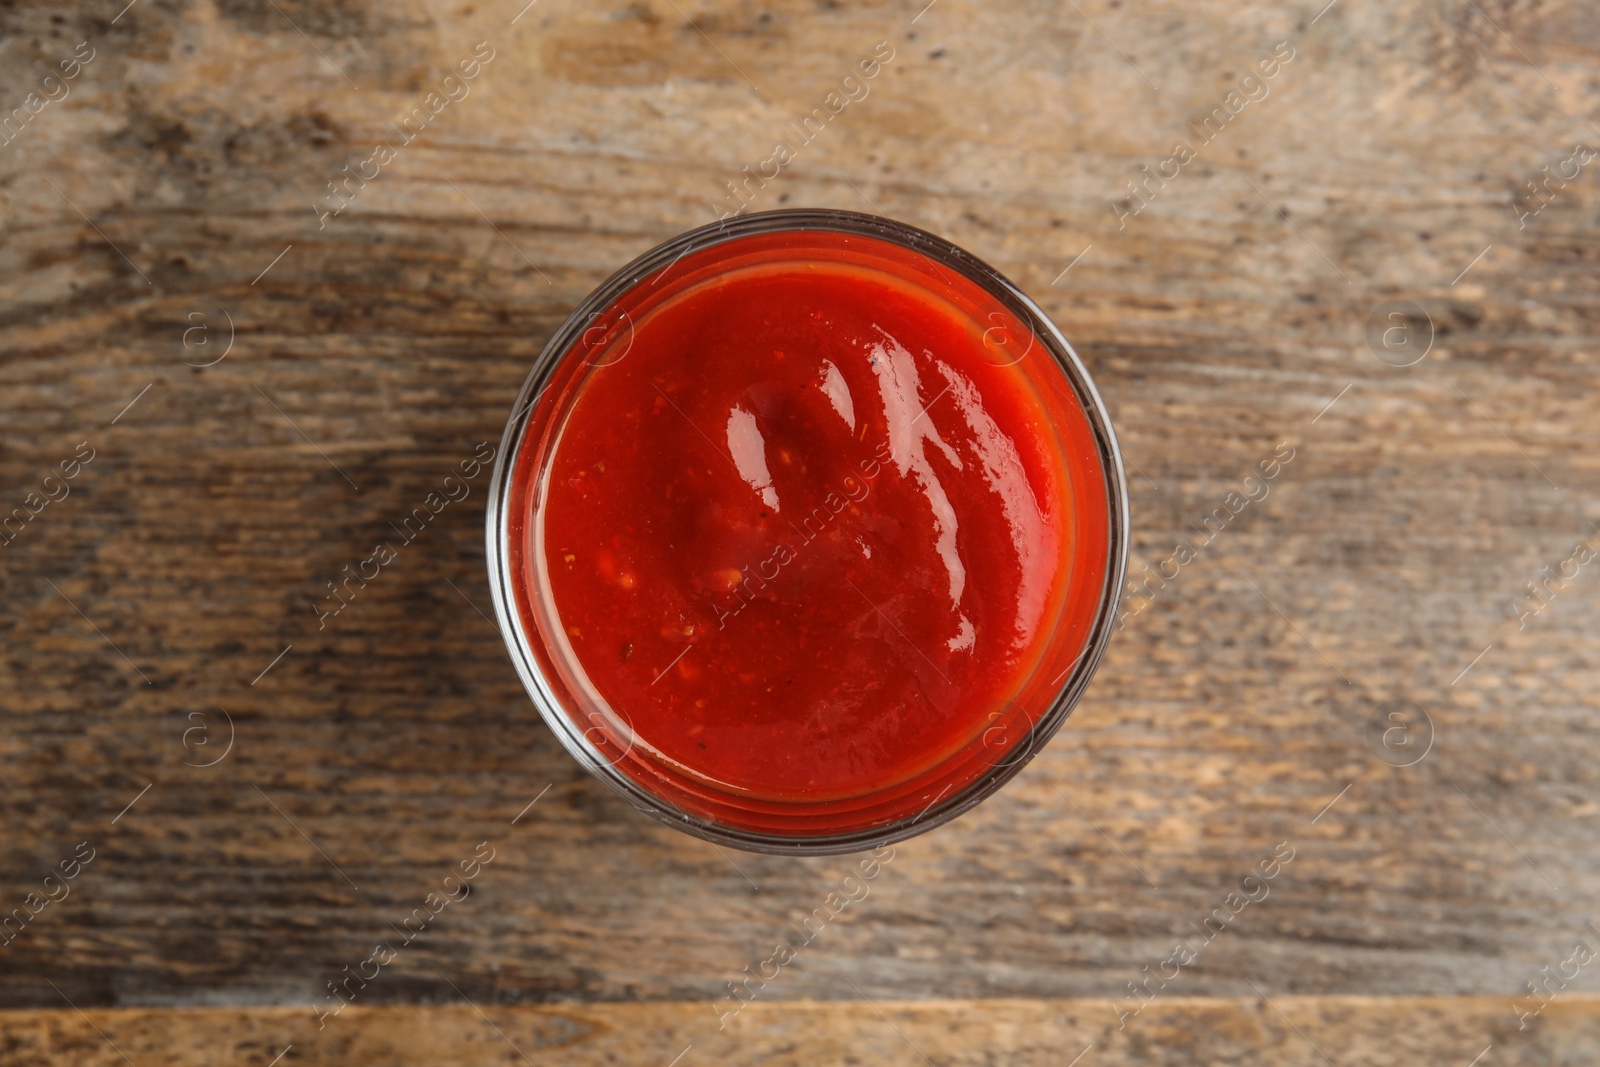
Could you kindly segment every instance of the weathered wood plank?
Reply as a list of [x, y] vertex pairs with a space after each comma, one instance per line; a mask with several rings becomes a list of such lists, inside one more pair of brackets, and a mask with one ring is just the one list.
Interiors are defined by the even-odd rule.
[[[1169, 954], [1280, 841], [1296, 860], [1173, 984], [1173, 995], [1458, 993], [1505, 999], [1595, 933], [1597, 603], [1587, 567], [1520, 631], [1505, 609], [1600, 520], [1594, 414], [1600, 199], [1588, 168], [1521, 230], [1511, 197], [1594, 131], [1600, 14], [1578, 1], [1316, 5], [959, 3], [849, 5], [733, 2], [599, 6], [543, 0], [512, 26], [519, 5], [144, 1], [123, 14], [88, 4], [0, 6], [0, 106], [13, 107], [81, 40], [97, 49], [65, 100], [44, 107], [0, 159], [0, 506], [15, 507], [84, 441], [95, 458], [1, 553], [0, 906], [9, 912], [85, 840], [96, 858], [0, 955], [0, 1005], [57, 1009], [47, 978], [79, 1005], [283, 1004], [298, 1017], [482, 840], [499, 851], [474, 890], [362, 994], [369, 1003], [439, 1002], [454, 982], [478, 1003], [659, 999], [711, 1001], [832, 889], [844, 862], [729, 856], [646, 822], [578, 773], [535, 718], [486, 619], [479, 492], [450, 510], [323, 631], [311, 605], [460, 459], [497, 434], [528, 363], [571, 305], [627, 257], [712, 216], [709, 204], [881, 39], [897, 56], [756, 203], [878, 209], [943, 233], [999, 266], [1040, 299], [1078, 345], [1108, 399], [1134, 472], [1135, 576], [1157, 568], [1281, 441], [1297, 450], [1281, 476], [1129, 621], [1072, 724], [1005, 793], [950, 827], [905, 845], [865, 900], [767, 993], [776, 998], [837, 997], [847, 976], [874, 998], [1114, 997]], [[323, 229], [312, 203], [484, 39], [497, 58]], [[1113, 200], [1284, 39], [1296, 58], [1121, 229]], [[1364, 340], [1375, 306], [1416, 300], [1437, 332], [1428, 358], [1407, 369], [1383, 364]], [[1434, 747], [1411, 768], [1369, 735], [1399, 700], [1431, 716]], [[182, 740], [202, 720], [222, 737], [221, 708], [238, 731], [226, 760]]]
[[1141, 1022], [1121, 1032], [1103, 1003], [1072, 1000], [852, 1001], [755, 1004], [719, 1033], [702, 1004], [652, 1003], [519, 1006], [462, 1003], [351, 1009], [321, 1032], [307, 1033], [302, 1016], [282, 1008], [0, 1011], [0, 1046], [14, 1067], [109, 1067], [126, 1062], [201, 1067], [219, 1063], [266, 1064], [288, 1049], [281, 1063], [312, 1067], [369, 1064], [384, 1067], [467, 1067], [557, 1060], [564, 1064], [771, 1064], [775, 1067], [869, 1063], [1062, 1067], [1069, 1063], [1141, 1067], [1185, 1063], [1323, 1067], [1329, 1062], [1391, 1067], [1465, 1067], [1470, 1062], [1547, 1067], [1584, 1067], [1600, 1056], [1600, 1002], [1591, 995], [1554, 1000], [1546, 1013], [1521, 1033], [1501, 1002], [1490, 998], [1287, 997], [1270, 999], [1180, 998], [1150, 1007]]

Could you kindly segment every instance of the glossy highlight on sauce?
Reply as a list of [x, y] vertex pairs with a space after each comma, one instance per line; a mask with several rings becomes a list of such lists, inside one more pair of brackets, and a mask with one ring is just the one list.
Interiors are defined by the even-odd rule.
[[630, 288], [575, 341], [541, 392], [511, 473], [509, 551], [514, 599], [561, 706], [604, 760], [662, 801], [718, 825], [799, 836], [861, 831], [905, 819], [1007, 762], [1026, 758], [1031, 733], [1083, 652], [1106, 588], [1110, 520], [1103, 455], [1070, 381], [1036, 336], [979, 285], [904, 246], [856, 234], [790, 231], [741, 237], [705, 248]]

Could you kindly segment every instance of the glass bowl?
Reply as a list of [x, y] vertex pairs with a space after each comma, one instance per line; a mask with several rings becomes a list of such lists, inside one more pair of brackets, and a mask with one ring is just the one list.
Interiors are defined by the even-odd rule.
[[[641, 811], [700, 838], [746, 850], [790, 854], [841, 853], [897, 841], [947, 822], [987, 797], [1018, 772], [1065, 720], [1090, 681], [1111, 633], [1126, 565], [1128, 513], [1122, 461], [1107, 412], [1081, 360], [1039, 307], [993, 268], [940, 237], [882, 217], [830, 210], [782, 210], [735, 217], [677, 236], [633, 261], [594, 290], [556, 331], [532, 366], [507, 423], [490, 484], [486, 521], [488, 571], [498, 622], [519, 675], [542, 717], [571, 756]], [[657, 696], [642, 680], [664, 663], [653, 687], [678, 661], [629, 665], [628, 685], [608, 676], [573, 646], [585, 639], [579, 628], [564, 624], [546, 541], [546, 517], [564, 489], [551, 481], [565, 441], [585, 432], [594, 437], [596, 412], [573, 413], [601, 375], [640, 377], [644, 358], [633, 351], [640, 337], [657, 338], [684, 301], [713, 299], [719, 288], [799, 275], [795, 271], [864, 278], [959, 324], [981, 381], [1002, 381], [1039, 407], [1035, 430], [1050, 451], [1063, 505], [1050, 519], [1058, 542], [1048, 631], [1005, 699], [958, 713], [947, 737], [908, 733], [907, 764], [881, 780], [852, 782], [825, 758], [797, 743], [783, 767], [828, 780], [813, 790], [788, 781], [766, 788], [760, 776], [741, 780], [696, 766], [684, 734], [694, 726], [663, 722]], [[726, 625], [732, 609], [707, 603], [704, 623], [687, 626], [688, 652]], [[857, 587], [882, 621], [901, 633], [889, 614]], [[707, 445], [732, 462], [728, 450], [699, 430]], [[819, 661], [806, 666], [824, 676], [839, 664]], [[841, 742], [837, 759], [856, 759], [850, 744]], [[635, 649], [630, 640], [618, 655], [625, 662]], [[916, 418], [931, 417], [935, 397]], [[674, 673], [671, 686], [690, 685]], [[678, 406], [658, 385], [660, 399]]]

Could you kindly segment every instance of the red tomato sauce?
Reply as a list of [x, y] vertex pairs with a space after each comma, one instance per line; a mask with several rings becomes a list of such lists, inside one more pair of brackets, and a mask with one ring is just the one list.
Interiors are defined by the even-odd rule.
[[1028, 328], [974, 282], [897, 243], [808, 230], [744, 237], [698, 252], [629, 290], [566, 355], [539, 399], [532, 432], [513, 468], [511, 559], [518, 603], [563, 705], [615, 767], [664, 801], [726, 825], [800, 835], [856, 831], [907, 817], [1015, 755], [1082, 650], [1104, 592], [1109, 515], [1103, 462], [1081, 404], [1060, 366]]

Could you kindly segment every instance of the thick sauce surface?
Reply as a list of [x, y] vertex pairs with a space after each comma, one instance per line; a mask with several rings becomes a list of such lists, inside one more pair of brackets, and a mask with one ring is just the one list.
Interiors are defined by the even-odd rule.
[[1098, 468], [1098, 459], [1064, 447], [1055, 427], [1072, 402], [1062, 374], [1041, 351], [1014, 362], [1032, 340], [997, 331], [876, 262], [819, 261], [758, 264], [702, 282], [649, 309], [573, 387], [568, 414], [547, 447], [546, 475], [531, 498], [526, 547], [558, 616], [560, 632], [544, 635], [593, 699], [631, 725], [629, 758], [754, 801], [842, 800], [910, 781], [981, 737], [1000, 745], [1022, 734], [1043, 708], [1016, 709], [1019, 689], [1062, 662], [1063, 607], [1072, 591], [1073, 465]]

